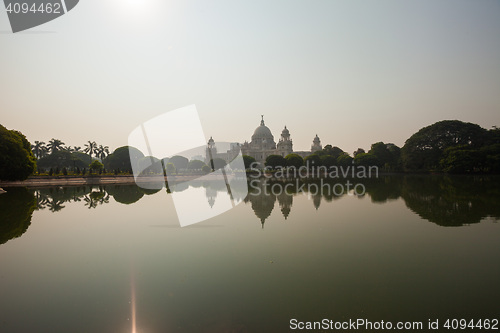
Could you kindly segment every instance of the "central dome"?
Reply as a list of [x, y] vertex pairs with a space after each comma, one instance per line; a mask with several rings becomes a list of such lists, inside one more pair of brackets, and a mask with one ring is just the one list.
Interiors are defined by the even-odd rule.
[[256, 128], [254, 132], [253, 137], [266, 138], [273, 138], [273, 136], [269, 128], [266, 126], [262, 124], [260, 126]]
[[255, 147], [259, 146], [259, 149], [269, 150], [270, 149], [275, 149], [276, 145], [274, 141], [274, 137], [271, 132], [271, 131], [265, 124], [262, 115], [262, 119], [260, 125], [255, 130], [253, 136], [252, 134], [252, 139], [251, 144]]
[[263, 141], [265, 140], [270, 142], [274, 142], [274, 138], [270, 130], [265, 124], [262, 115], [262, 119], [259, 127], [256, 128], [252, 137], [252, 141], [256, 142], [261, 140]]

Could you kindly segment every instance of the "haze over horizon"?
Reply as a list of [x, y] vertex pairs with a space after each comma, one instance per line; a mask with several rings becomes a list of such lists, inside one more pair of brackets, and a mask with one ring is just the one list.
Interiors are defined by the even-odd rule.
[[441, 120], [458, 120], [475, 123], [487, 129], [500, 125], [500, 1], [384, 1], [372, 2], [350, 1], [248, 1], [235, 3], [227, 0], [182, 2], [155, 0], [82, 0], [72, 11], [60, 18], [25, 32], [12, 35], [4, 6], [0, 11], [0, 74], [2, 125], [23, 132], [31, 142], [57, 138], [72, 146], [83, 146], [90, 139], [113, 149], [127, 144], [127, 136], [136, 126], [160, 114], [188, 105], [196, 104], [207, 139], [212, 135], [216, 141], [249, 141], [262, 113], [277, 142], [284, 125], [289, 129], [296, 150], [308, 150], [316, 133], [324, 145], [331, 144], [351, 153], [359, 147], [368, 150], [372, 143], [382, 141], [402, 146], [407, 138], [421, 128]]

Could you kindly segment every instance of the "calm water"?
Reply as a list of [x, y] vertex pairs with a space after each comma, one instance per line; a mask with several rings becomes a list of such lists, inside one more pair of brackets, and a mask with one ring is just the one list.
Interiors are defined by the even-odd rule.
[[[374, 321], [423, 321], [451, 318], [480, 319], [500, 317], [500, 179], [492, 177], [395, 176], [365, 181], [366, 195], [316, 193], [291, 186], [283, 193], [267, 194], [257, 189], [271, 189], [274, 183], [256, 184], [244, 202], [224, 214], [192, 226], [180, 229], [171, 195], [164, 191], [144, 191], [135, 186], [77, 187], [33, 189], [9, 189], [0, 198], [0, 332], [288, 332], [291, 318], [303, 321], [319, 321], [325, 318], [340, 321], [363, 318]], [[193, 203], [192, 210], [201, 204], [215, 205], [224, 188], [208, 189], [201, 185], [199, 189], [206, 192], [206, 203]]]

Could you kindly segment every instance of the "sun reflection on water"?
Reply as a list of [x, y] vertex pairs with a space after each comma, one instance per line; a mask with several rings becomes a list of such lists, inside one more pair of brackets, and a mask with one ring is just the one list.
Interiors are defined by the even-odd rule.
[[135, 279], [133, 271], [132, 270], [131, 277], [131, 330], [132, 333], [137, 333], [136, 322], [136, 300], [135, 283]]

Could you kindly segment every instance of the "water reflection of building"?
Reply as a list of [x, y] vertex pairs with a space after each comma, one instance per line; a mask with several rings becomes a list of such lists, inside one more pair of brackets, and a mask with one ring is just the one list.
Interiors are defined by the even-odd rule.
[[261, 222], [262, 228], [264, 228], [264, 224], [266, 219], [270, 216], [274, 208], [275, 201], [277, 196], [267, 193], [264, 189], [266, 185], [265, 182], [259, 182], [258, 187], [260, 191], [257, 190], [249, 192], [247, 198], [245, 199], [245, 203], [250, 202], [252, 209]]
[[215, 203], [215, 200], [217, 196], [217, 190], [208, 186], [208, 187], [205, 188], [205, 194], [207, 198], [209, 204], [212, 209]]
[[277, 197], [279, 205], [281, 209], [281, 211], [285, 219], [286, 220], [290, 213], [292, 204], [293, 204], [293, 195], [289, 194], [288, 194], [284, 191], [282, 191]]
[[322, 195], [320, 193], [316, 193], [312, 195], [312, 197], [313, 205], [317, 211], [321, 203]]

